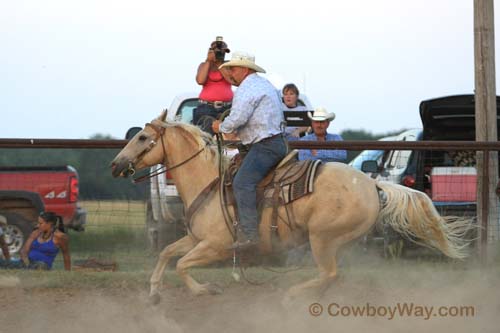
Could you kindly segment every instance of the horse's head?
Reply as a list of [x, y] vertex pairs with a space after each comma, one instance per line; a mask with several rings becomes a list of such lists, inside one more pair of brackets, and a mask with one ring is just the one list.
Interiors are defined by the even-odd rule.
[[137, 171], [151, 166], [163, 162], [164, 158], [164, 151], [161, 142], [165, 127], [163, 126], [166, 115], [166, 111], [164, 111], [158, 118], [147, 124], [145, 126], [142, 130], [137, 133], [111, 162], [112, 174], [115, 177], [127, 177], [128, 175], [132, 175]]

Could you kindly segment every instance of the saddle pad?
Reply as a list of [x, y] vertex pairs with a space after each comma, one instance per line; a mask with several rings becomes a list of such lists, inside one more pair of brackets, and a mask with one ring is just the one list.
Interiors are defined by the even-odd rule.
[[276, 189], [276, 185], [279, 185], [279, 204], [287, 204], [313, 192], [314, 188], [314, 181], [318, 167], [322, 163], [321, 160], [308, 160], [306, 161], [295, 162], [298, 164], [305, 163], [300, 169], [300, 174], [296, 174], [296, 177], [292, 177], [293, 181], [284, 177], [280, 179], [272, 179], [274, 184], [269, 184], [264, 191], [264, 197], [269, 204], [273, 196], [273, 194]]

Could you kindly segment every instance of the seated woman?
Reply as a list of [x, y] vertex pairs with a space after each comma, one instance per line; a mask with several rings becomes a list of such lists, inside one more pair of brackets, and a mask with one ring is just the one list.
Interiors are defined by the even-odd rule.
[[0, 262], [0, 268], [20, 268], [46, 270], [51, 270], [55, 258], [61, 249], [63, 255], [64, 267], [67, 271], [71, 270], [71, 262], [69, 248], [69, 240], [67, 234], [64, 233], [64, 225], [61, 217], [52, 212], [43, 212], [39, 215], [38, 222], [38, 228], [34, 230], [25, 243], [20, 253], [21, 257], [21, 262], [16, 262], [4, 261]]
[[[299, 91], [296, 85], [292, 83], [288, 83], [282, 88], [283, 104], [283, 111], [308, 111], [304, 105], [299, 105]], [[289, 141], [297, 140], [307, 132], [308, 127], [294, 127], [288, 126], [285, 130], [286, 136]]]

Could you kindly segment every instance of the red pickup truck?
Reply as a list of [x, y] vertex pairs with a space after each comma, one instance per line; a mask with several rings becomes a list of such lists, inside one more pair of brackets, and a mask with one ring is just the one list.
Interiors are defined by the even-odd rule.
[[65, 226], [77, 230], [83, 230], [86, 220], [86, 212], [78, 205], [79, 187], [79, 178], [76, 170], [70, 166], [56, 166], [52, 167], [0, 167], [0, 216], [5, 217], [1, 221], [6, 221], [7, 225], [3, 226], [10, 251], [14, 253], [18, 251], [37, 222], [37, 216], [42, 211], [52, 211], [62, 216]]

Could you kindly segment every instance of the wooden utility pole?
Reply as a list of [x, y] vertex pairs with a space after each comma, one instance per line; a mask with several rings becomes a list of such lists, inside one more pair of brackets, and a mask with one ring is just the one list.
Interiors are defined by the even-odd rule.
[[[493, 0], [474, 0], [474, 42], [475, 64], [475, 107], [476, 141], [497, 141], [497, 119], [495, 69], [494, 24], [494, 11]], [[491, 151], [477, 154], [478, 188], [478, 198], [477, 203], [478, 221], [483, 227], [481, 238], [481, 255], [485, 260], [488, 241], [497, 241], [500, 233], [498, 215], [498, 198], [495, 192], [498, 180], [498, 152]]]

